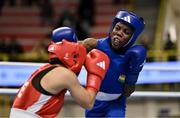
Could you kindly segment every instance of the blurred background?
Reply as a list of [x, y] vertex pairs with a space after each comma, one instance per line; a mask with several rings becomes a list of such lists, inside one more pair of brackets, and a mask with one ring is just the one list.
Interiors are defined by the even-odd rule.
[[[20, 84], [16, 85], [10, 82], [15, 81], [13, 82], [20, 81], [17, 79], [23, 77], [17, 74], [18, 67], [11, 68], [12, 65], [18, 66], [22, 64], [19, 62], [28, 62], [27, 68], [32, 68], [28, 66], [29, 62], [33, 62], [33, 64], [45, 63], [48, 62], [48, 58], [47, 47], [51, 38], [51, 31], [57, 27], [66, 26], [74, 28], [80, 41], [88, 37], [92, 37], [99, 38], [107, 36], [111, 25], [112, 20], [115, 16], [118, 10], [127, 10], [132, 11], [144, 18], [146, 25], [145, 30], [139, 38], [136, 44], [142, 44], [147, 48], [148, 52], [147, 63], [152, 64], [151, 68], [145, 66], [145, 70], [141, 77], [143, 79], [149, 78], [152, 81], [146, 82], [141, 82], [137, 85], [136, 92], [128, 99], [127, 108], [127, 117], [147, 118], [158, 118], [162, 117], [171, 118], [180, 118], [180, 34], [180, 0], [0, 0], [0, 90], [0, 117], [8, 117], [10, 109], [16, 90], [21, 86]], [[59, 117], [84, 117], [84, 110], [80, 107], [67, 95], [65, 105], [62, 111], [59, 115]], [[12, 72], [16, 73], [16, 77], [6, 75]], [[2, 84], [7, 79], [11, 79], [9, 84]], [[28, 75], [32, 72], [27, 70], [30, 73], [25, 73], [21, 70], [18, 71]], [[166, 77], [166, 81], [162, 79]]]

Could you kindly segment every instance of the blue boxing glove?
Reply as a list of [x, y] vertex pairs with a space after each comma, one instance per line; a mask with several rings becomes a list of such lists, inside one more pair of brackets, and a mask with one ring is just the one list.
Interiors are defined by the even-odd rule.
[[55, 42], [59, 42], [63, 40], [64, 39], [71, 42], [77, 42], [78, 38], [77, 40], [77, 36], [75, 32], [72, 28], [66, 27], [59, 27], [61, 28], [54, 29], [52, 32], [52, 41]]
[[125, 81], [126, 84], [130, 84], [131, 85], [136, 83], [139, 75], [139, 73], [142, 69], [144, 65], [146, 58], [146, 50], [144, 46], [140, 45], [136, 45], [134, 46], [129, 48], [125, 54], [125, 60], [127, 61], [128, 65], [128, 69]]

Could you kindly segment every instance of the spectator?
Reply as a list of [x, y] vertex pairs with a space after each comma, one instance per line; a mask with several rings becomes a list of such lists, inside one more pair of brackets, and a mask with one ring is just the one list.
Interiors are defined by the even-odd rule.
[[88, 22], [86, 22], [82, 19], [81, 18], [77, 18], [76, 27], [75, 27], [78, 38], [80, 40], [87, 39], [85, 38], [89, 37], [90, 33], [89, 34], [90, 30], [89, 32], [90, 28], [89, 25], [86, 23]]
[[40, 1], [38, 0], [21, 0], [21, 4], [22, 6], [26, 6], [30, 7], [35, 4], [35, 5], [40, 6]]
[[11, 39], [6, 39], [5, 42], [5, 53], [8, 53], [10, 58], [10, 61], [17, 61], [19, 57], [19, 54], [23, 53], [23, 49], [17, 40], [16, 37], [12, 36]]
[[145, 48], [148, 49], [150, 48], [151, 44], [149, 41], [149, 39], [147, 35], [143, 35], [141, 36], [139, 42], [140, 40], [140, 44], [144, 45]]
[[2, 14], [2, 9], [4, 5], [5, 1], [4, 0], [0, 0], [0, 17]]
[[42, 0], [40, 4], [40, 13], [41, 21], [42, 25], [47, 25], [45, 24], [50, 25], [54, 24], [53, 18], [54, 14], [54, 10], [50, 0]]
[[27, 53], [29, 54], [27, 55], [31, 55], [31, 61], [40, 62], [47, 62], [48, 60], [47, 59], [48, 53], [47, 49], [49, 44], [50, 35], [48, 34], [42, 39], [37, 41], [34, 45], [31, 51]]
[[12, 7], [16, 6], [17, 3], [16, 2], [18, 1], [14, 0], [8, 0], [10, 6]]
[[79, 3], [78, 11], [77, 11], [80, 18], [81, 16], [81, 19], [86, 21], [90, 26], [92, 26], [96, 23], [94, 21], [95, 11], [95, 7], [94, 0], [80, 0], [80, 5]]
[[[139, 40], [139, 43], [143, 45], [147, 50], [148, 52], [151, 48], [151, 44], [153, 43], [151, 43], [149, 38], [145, 33], [143, 36], [142, 34]], [[154, 56], [150, 56], [146, 58], [147, 63], [148, 62], [150, 62], [154, 61]]]
[[6, 49], [5, 44], [5, 43], [4, 39], [0, 39], [0, 45], [1, 49], [0, 47], [0, 53], [5, 53], [6, 52], [5, 47]]
[[125, 5], [129, 4], [129, 0], [113, 0], [113, 4], [116, 5], [120, 5], [118, 4]]
[[[164, 46], [164, 50], [166, 51], [170, 51], [174, 50], [175, 52], [176, 49], [176, 43], [172, 41], [171, 37], [169, 33], [167, 33], [167, 39]], [[168, 56], [168, 61], [176, 61], [176, 59], [177, 61], [176, 56], [174, 52], [174, 55], [172, 55]]]
[[59, 16], [56, 26], [56, 28], [64, 26], [68, 27], [75, 28], [76, 20], [76, 18], [73, 13], [71, 13], [68, 9], [64, 9], [64, 10], [60, 16]]

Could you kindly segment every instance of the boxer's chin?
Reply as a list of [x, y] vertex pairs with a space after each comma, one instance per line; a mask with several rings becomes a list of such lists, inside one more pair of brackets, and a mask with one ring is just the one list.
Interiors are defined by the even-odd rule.
[[122, 47], [121, 43], [116, 41], [113, 39], [112, 44], [111, 44], [114, 49], [118, 50], [122, 48]]

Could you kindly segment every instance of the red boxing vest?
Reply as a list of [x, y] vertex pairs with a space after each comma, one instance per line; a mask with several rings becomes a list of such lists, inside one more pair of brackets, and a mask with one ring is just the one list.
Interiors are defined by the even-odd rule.
[[[32, 74], [31, 76], [24, 84], [20, 89], [14, 101], [12, 108], [19, 109], [35, 114], [39, 115], [40, 117], [47, 118], [52, 118], [56, 116], [60, 111], [64, 103], [64, 98], [66, 91], [67, 90], [64, 90], [55, 95], [46, 95], [40, 92], [33, 87], [32, 82], [32, 81], [37, 74], [46, 69], [52, 66], [53, 65], [48, 64], [46, 65], [41, 67]], [[13, 115], [12, 113], [11, 115]]]

